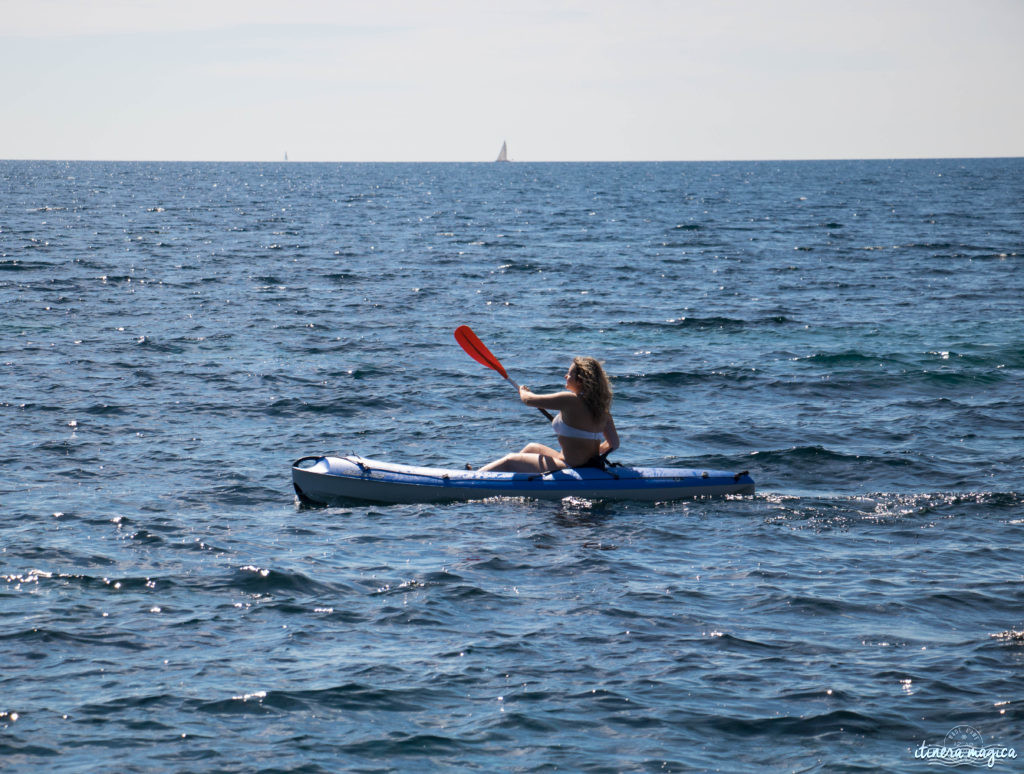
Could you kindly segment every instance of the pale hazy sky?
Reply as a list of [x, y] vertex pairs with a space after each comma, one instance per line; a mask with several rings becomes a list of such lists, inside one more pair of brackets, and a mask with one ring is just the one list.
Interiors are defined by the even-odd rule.
[[436, 0], [0, 0], [0, 158], [95, 159], [281, 160], [368, 161], [491, 161], [505, 139], [516, 160], [683, 160], [969, 156], [1024, 156], [1024, 0]]

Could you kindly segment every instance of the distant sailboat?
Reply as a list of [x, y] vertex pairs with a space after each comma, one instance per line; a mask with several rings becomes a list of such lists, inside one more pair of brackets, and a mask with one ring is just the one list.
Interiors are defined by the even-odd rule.
[[496, 162], [507, 162], [509, 161], [507, 149], [507, 144], [504, 140], [499, 153]]
[[286, 162], [289, 160], [287, 150], [284, 154], [284, 161]]

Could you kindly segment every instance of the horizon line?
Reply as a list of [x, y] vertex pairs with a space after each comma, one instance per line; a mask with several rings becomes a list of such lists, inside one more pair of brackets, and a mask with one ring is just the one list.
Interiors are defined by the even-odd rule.
[[[866, 161], [978, 160], [1024, 159], [1024, 154], [1018, 155], [986, 155], [891, 156], [782, 157], [751, 157], [692, 159], [631, 159], [517, 160], [500, 164], [500, 166], [530, 164], [592, 164], [657, 163], [756, 163]], [[259, 163], [287, 165], [292, 164], [476, 164], [489, 165], [500, 163], [493, 160], [355, 160], [333, 159], [280, 159], [262, 158], [240, 159], [162, 158], [74, 158], [52, 157], [18, 157], [14, 158], [0, 158], [0, 162], [102, 163], [181, 163], [246, 164]]]

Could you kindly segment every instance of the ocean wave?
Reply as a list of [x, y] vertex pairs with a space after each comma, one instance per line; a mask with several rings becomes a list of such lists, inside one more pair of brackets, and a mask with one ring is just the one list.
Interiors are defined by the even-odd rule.
[[752, 452], [750, 456], [759, 465], [777, 464], [782, 462], [789, 463], [845, 463], [863, 460], [862, 455], [836, 451], [820, 445], [804, 445], [780, 449], [763, 450]]
[[911, 516], [924, 516], [953, 513], [965, 506], [977, 507], [995, 515], [1004, 513], [1008, 516], [1015, 514], [1024, 503], [1024, 492], [1002, 491], [980, 492], [973, 491], [955, 492], [927, 492], [893, 493], [875, 492], [858, 499], [858, 505], [875, 518], [881, 519]]
[[861, 712], [843, 709], [802, 716], [744, 717], [732, 716], [714, 716], [695, 720], [695, 724], [709, 733], [723, 734], [728, 737], [747, 738], [757, 737], [779, 739], [788, 737], [820, 739], [830, 737], [846, 736], [853, 734], [875, 736], [884, 730], [890, 734], [902, 733], [908, 735], [917, 731], [917, 726], [889, 716], [879, 717]]
[[5, 272], [30, 272], [50, 269], [51, 264], [48, 262], [28, 260], [20, 258], [0, 258], [0, 271]]
[[440, 756], [451, 756], [473, 748], [472, 746], [455, 737], [431, 733], [397, 732], [387, 739], [366, 739], [346, 744], [341, 749], [347, 754], [362, 759], [381, 760], [379, 759], [432, 758]]
[[30, 650], [37, 647], [45, 646], [44, 651], [63, 645], [70, 645], [101, 649], [111, 648], [130, 651], [139, 651], [148, 650], [152, 645], [134, 633], [122, 631], [89, 632], [71, 631], [51, 627], [49, 628], [36, 628], [3, 634], [0, 634], [0, 642], [14, 642], [21, 650]]
[[[333, 417], [352, 416], [358, 412], [359, 407], [349, 405], [337, 400], [329, 400], [321, 402], [312, 401], [295, 398], [280, 398], [265, 408], [257, 409], [258, 413], [264, 414], [275, 417], [292, 417], [325, 415]], [[367, 405], [379, 406], [385, 405], [386, 401], [375, 399], [361, 405], [364, 410]], [[224, 407], [228, 411], [237, 411], [237, 407], [228, 408]]]
[[246, 565], [235, 569], [229, 576], [209, 584], [214, 588], [228, 588], [250, 595], [266, 595], [293, 594], [306, 597], [329, 597], [344, 596], [355, 593], [355, 589], [345, 583], [318, 581], [299, 571], [279, 570], [251, 565]]
[[752, 327], [775, 326], [792, 324], [797, 322], [786, 314], [775, 314], [748, 319], [725, 316], [708, 316], [704, 317], [686, 316], [656, 322], [643, 320], [627, 321], [622, 324], [632, 329], [654, 328], [669, 331], [680, 330], [737, 332]]
[[702, 368], [697, 370], [649, 371], [616, 375], [614, 382], [624, 394], [618, 398], [623, 401], [636, 400], [639, 396], [635, 392], [631, 394], [622, 389], [623, 384], [645, 392], [667, 387], [681, 387], [703, 385], [728, 385], [734, 387], [769, 381], [769, 377], [764, 373], [746, 366], [720, 366], [712, 368]]
[[754, 654], [761, 654], [780, 651], [785, 649], [785, 645], [771, 642], [764, 642], [719, 631], [710, 631], [707, 636], [707, 643], [715, 648], [731, 652]]
[[906, 363], [902, 354], [897, 354], [882, 356], [851, 349], [838, 352], [821, 352], [794, 359], [799, 361], [830, 366], [849, 365], [861, 365], [874, 366], [891, 363], [902, 364]]
[[[356, 682], [349, 682], [333, 686], [300, 690], [279, 690], [257, 691], [224, 699], [205, 701], [190, 700], [186, 704], [201, 712], [219, 714], [269, 710], [284, 711], [327, 711], [420, 712], [425, 702], [441, 692], [422, 686], [403, 688], [384, 688], [379, 685]], [[404, 673], [391, 676], [390, 680], [394, 681]]]

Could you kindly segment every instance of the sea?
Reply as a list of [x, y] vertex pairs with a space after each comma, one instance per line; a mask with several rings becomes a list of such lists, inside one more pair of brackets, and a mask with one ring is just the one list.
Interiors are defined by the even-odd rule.
[[[993, 772], [1024, 769], [1024, 158], [696, 163], [210, 163], [0, 162], [0, 770], [15, 772], [908, 772], [979, 763]], [[599, 357], [612, 379], [621, 464], [751, 471], [754, 496], [658, 503], [509, 499], [447, 504], [301, 506], [292, 489], [291, 464], [301, 456], [337, 453], [440, 468], [482, 464], [533, 441], [553, 442], [550, 428], [499, 375], [468, 358], [452, 335], [468, 324], [517, 380], [540, 392], [558, 390], [572, 356]]]

